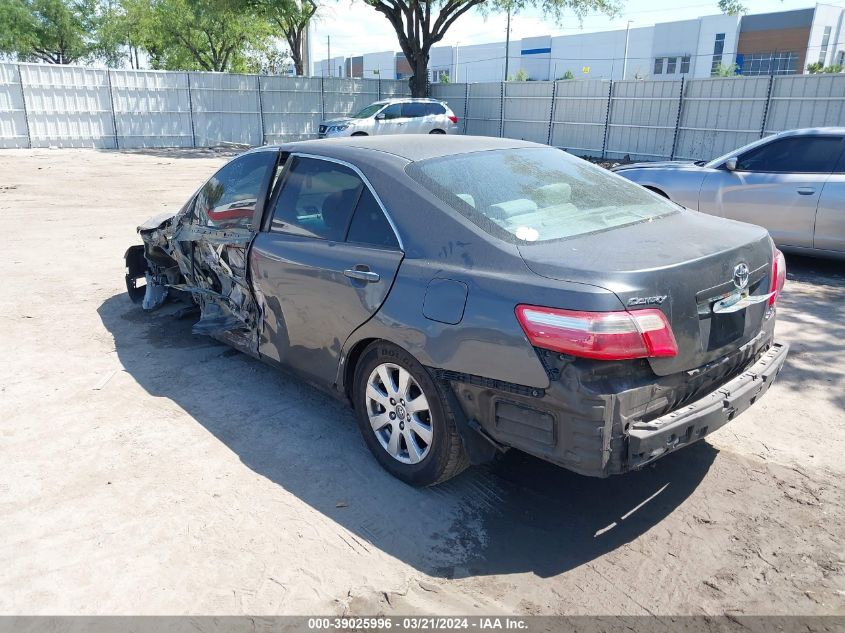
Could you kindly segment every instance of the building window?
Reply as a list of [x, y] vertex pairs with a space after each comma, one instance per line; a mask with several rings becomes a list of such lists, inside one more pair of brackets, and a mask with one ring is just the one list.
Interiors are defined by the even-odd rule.
[[837, 60], [837, 64], [841, 66], [845, 66], [845, 51], [839, 51], [838, 53]]
[[690, 56], [685, 56], [681, 58], [680, 74], [688, 74], [690, 69]]
[[667, 60], [666, 74], [675, 74], [677, 66], [677, 57], [668, 57]]
[[718, 71], [722, 64], [722, 56], [724, 51], [725, 35], [724, 33], [718, 33], [715, 37], [711, 69], [711, 74], [714, 75], [718, 73]]
[[831, 32], [831, 26], [826, 26], [824, 29], [819, 58], [819, 63], [824, 65], [826, 60], [829, 44]]
[[659, 58], [655, 58], [654, 63], [654, 74], [657, 75], [663, 74], [664, 58], [660, 57]]
[[796, 52], [771, 52], [769, 53], [759, 53], [747, 54], [742, 57], [742, 64], [740, 70], [741, 74], [746, 76], [777, 75], [795, 74], [797, 72], [798, 56]]
[[431, 83], [439, 83], [442, 81], [449, 81], [449, 68], [441, 68], [439, 69], [431, 69]]

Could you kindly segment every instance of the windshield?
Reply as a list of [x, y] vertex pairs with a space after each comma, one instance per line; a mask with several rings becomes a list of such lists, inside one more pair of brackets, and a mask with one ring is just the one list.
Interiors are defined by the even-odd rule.
[[566, 238], [650, 220], [678, 211], [678, 207], [633, 183], [555, 148], [532, 148], [485, 151], [426, 160], [411, 164], [407, 169], [408, 174], [445, 202], [486, 231], [509, 241], [537, 242]]
[[362, 119], [371, 117], [381, 110], [386, 104], [382, 103], [378, 103], [376, 104], [372, 104], [359, 111], [359, 112], [351, 116], [351, 118]]

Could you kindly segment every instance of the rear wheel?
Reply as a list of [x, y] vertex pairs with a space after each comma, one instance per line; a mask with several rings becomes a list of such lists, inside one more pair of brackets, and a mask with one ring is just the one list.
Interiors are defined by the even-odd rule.
[[434, 129], [429, 132], [429, 134], [445, 134], [445, 131], [440, 129]]
[[424, 486], [436, 484], [455, 476], [465, 469], [468, 462], [454, 418], [446, 400], [425, 368], [405, 350], [387, 342], [378, 342], [371, 345], [363, 352], [355, 371], [353, 386], [353, 398], [357, 421], [368, 447], [382, 466], [393, 475], [411, 485]]
[[367, 136], [368, 134], [364, 132], [356, 132], [351, 135], [352, 136]]

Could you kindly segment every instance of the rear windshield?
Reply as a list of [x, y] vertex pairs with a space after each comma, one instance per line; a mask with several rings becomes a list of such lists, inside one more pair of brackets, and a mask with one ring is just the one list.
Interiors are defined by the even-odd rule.
[[678, 207], [635, 184], [555, 148], [530, 148], [497, 150], [455, 155], [412, 163], [407, 169], [408, 174], [453, 208], [488, 232], [509, 241], [539, 242], [566, 238], [651, 220], [677, 211]]

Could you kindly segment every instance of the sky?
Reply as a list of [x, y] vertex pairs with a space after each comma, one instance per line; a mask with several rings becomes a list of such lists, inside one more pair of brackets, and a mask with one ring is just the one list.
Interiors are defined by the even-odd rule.
[[[622, 0], [622, 10], [616, 17], [610, 18], [601, 14], [589, 14], [581, 23], [571, 11], [566, 13], [561, 24], [556, 24], [553, 19], [545, 19], [539, 10], [528, 10], [511, 18], [511, 37], [515, 40], [531, 36], [558, 35], [619, 29], [624, 29], [628, 21], [632, 21], [631, 27], [649, 26], [656, 23], [688, 19], [719, 13], [717, 0], [674, 0], [677, 4], [671, 9], [666, 8], [667, 0]], [[327, 36], [331, 37], [331, 56], [336, 57], [399, 49], [395, 33], [385, 17], [359, 0], [328, 0], [321, 5], [320, 16], [312, 30], [312, 62], [327, 58]], [[486, 18], [474, 10], [458, 19], [438, 45], [460, 46], [505, 40], [506, 19], [505, 15], [491, 15]], [[750, 14], [812, 7], [816, 4], [810, 0], [742, 0]], [[828, 0], [825, 4], [845, 6], [845, 0]]]

